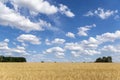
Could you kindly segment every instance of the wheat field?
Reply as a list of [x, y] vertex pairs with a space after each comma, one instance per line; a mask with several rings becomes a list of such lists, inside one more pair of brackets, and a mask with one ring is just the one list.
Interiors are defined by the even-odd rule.
[[0, 63], [0, 80], [120, 80], [120, 64], [116, 63]]

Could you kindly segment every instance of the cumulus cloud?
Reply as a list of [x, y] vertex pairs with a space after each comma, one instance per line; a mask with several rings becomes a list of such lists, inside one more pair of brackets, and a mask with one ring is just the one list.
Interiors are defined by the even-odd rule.
[[3, 41], [8, 43], [9, 41], [9, 39], [6, 39]]
[[51, 15], [56, 13], [59, 12], [66, 15], [68, 17], [74, 17], [75, 16], [73, 12], [70, 11], [70, 10], [66, 5], [60, 4], [59, 7], [56, 6], [49, 3], [48, 1], [44, 0], [37, 0], [33, 1], [25, 0], [11, 0], [12, 3], [16, 9], [18, 9], [22, 7], [25, 7], [29, 9], [31, 14], [35, 15], [34, 14], [36, 15], [40, 13], [48, 15]]
[[23, 34], [18, 37], [17, 38], [18, 41], [24, 43], [24, 42], [28, 42], [32, 44], [38, 45], [41, 44], [40, 40], [41, 39], [36, 36], [31, 34]]
[[86, 33], [90, 30], [92, 30], [90, 29], [97, 26], [94, 24], [92, 25], [87, 25], [83, 27], [79, 27], [78, 30], [78, 35], [81, 36], [88, 36], [88, 33]]
[[46, 54], [55, 54], [57, 56], [55, 57], [62, 58], [64, 57], [64, 54], [65, 50], [63, 48], [59, 47], [54, 47], [50, 48], [43, 52]]
[[15, 48], [10, 49], [10, 52], [15, 53], [20, 53], [29, 54], [27, 53], [25, 48], [20, 46], [18, 46]]
[[86, 44], [84, 44], [80, 42], [81, 43], [75, 42], [77, 43], [66, 43], [64, 48], [66, 49], [64, 50], [70, 50], [71, 51], [71, 55], [72, 53], [74, 57], [79, 57], [81, 55], [89, 55], [100, 54], [100, 53], [97, 49], [90, 46]]
[[[100, 54], [105, 52], [114, 53], [119, 53], [120, 49], [119, 51], [120, 47], [118, 46], [107, 45], [103, 46], [102, 44], [108, 43], [109, 42], [114, 43], [115, 40], [119, 40], [120, 38], [120, 31], [115, 31], [117, 32], [111, 33], [108, 32], [100, 35], [96, 35], [96, 37], [91, 37], [87, 40], [83, 40], [79, 42], [71, 43], [66, 43], [64, 47], [65, 50], [67, 50], [71, 51], [71, 55], [72, 54], [76, 57], [80, 56], [81, 55], [91, 55]], [[101, 49], [100, 45], [101, 46], [103, 47]]]
[[63, 44], [66, 40], [58, 38], [56, 38], [51, 42], [54, 44]]
[[120, 53], [120, 46], [116, 45], [108, 45], [104, 46], [101, 50], [101, 51], [109, 53]]
[[109, 42], [114, 42], [115, 40], [119, 40], [120, 38], [120, 31], [117, 31], [113, 33], [109, 33], [109, 32], [99, 35], [98, 34], [95, 38], [91, 37], [87, 40], [85, 40], [81, 41], [81, 45], [85, 47], [87, 50], [87, 48], [90, 49], [91, 48], [92, 49], [96, 49], [102, 44]]
[[73, 51], [83, 50], [83, 48], [80, 44], [76, 42], [77, 43], [66, 43], [65, 45], [65, 49], [67, 49]]
[[100, 43], [109, 42], [113, 42], [117, 39], [120, 39], [120, 31], [119, 30], [114, 33], [110, 33], [108, 32], [101, 35], [97, 35], [96, 37], [97, 41], [98, 39]]
[[0, 42], [0, 52], [5, 53], [4, 55], [7, 55], [15, 53], [19, 53], [19, 55], [28, 55], [28, 54], [25, 48], [21, 46], [18, 46], [14, 48], [10, 48], [8, 44], [9, 44], [9, 39], [5, 39], [5, 40]]
[[9, 49], [8, 46], [8, 42], [6, 42], [6, 38], [3, 42], [0, 42], [0, 50], [8, 50]]
[[95, 49], [96, 49], [100, 43], [98, 40], [92, 37], [91, 37], [87, 40], [85, 40], [81, 41], [81, 45], [87, 49], [87, 48], [90, 49], [88, 48]]
[[66, 33], [66, 36], [71, 38], [75, 38], [75, 34], [71, 32], [67, 32], [69, 33]]
[[72, 12], [71, 11], [66, 5], [61, 4], [58, 6], [60, 6], [59, 10], [60, 12], [68, 17], [74, 17], [76, 15]]
[[47, 53], [60, 52], [64, 52], [64, 50], [60, 47], [54, 47], [47, 49], [46, 52]]
[[88, 11], [88, 13], [84, 15], [87, 16], [97, 16], [102, 19], [103, 19], [103, 20], [108, 18], [118, 13], [118, 10], [105, 10], [102, 8], [98, 8], [97, 10], [93, 11]]
[[95, 48], [89, 46], [89, 48], [86, 44], [78, 43], [68, 43], [65, 45], [65, 49], [71, 51], [71, 54], [75, 57], [79, 57], [81, 55], [91, 55], [100, 54], [101, 52]]
[[51, 41], [47, 39], [45, 41], [46, 45], [58, 44], [62, 44], [66, 42], [66, 40], [65, 39], [57, 38], [56, 38], [52, 41]]
[[84, 45], [85, 48], [91, 48], [95, 49], [93, 48], [97, 49], [95, 48], [100, 47], [98, 46], [107, 42], [114, 42], [116, 40], [120, 39], [120, 31], [117, 31], [113, 33], [106, 32], [108, 33], [104, 33], [100, 35], [96, 35], [96, 37], [91, 37], [87, 40], [83, 40], [80, 42], [83, 46]]
[[[38, 21], [33, 22], [28, 18], [30, 17], [26, 17], [22, 15], [18, 9], [23, 8], [28, 8], [28, 9], [30, 12], [31, 13], [37, 14], [40, 13], [48, 15], [53, 14], [54, 14], [60, 11], [61, 12], [60, 10], [61, 9], [53, 5], [51, 5], [48, 1], [42, 0], [37, 0], [33, 1], [25, 0], [3, 0], [1, 1], [0, 2], [0, 11], [1, 9], [0, 14], [1, 14], [0, 19], [0, 24], [4, 26], [8, 26], [14, 28], [19, 29], [26, 32], [35, 31], [42, 31], [46, 29], [54, 31], [59, 30], [58, 28], [52, 27], [52, 25], [48, 22], [41, 19], [37, 20]], [[70, 11], [68, 7], [62, 12], [62, 13], [66, 13], [68, 16], [72, 16], [71, 14], [73, 13], [71, 12]], [[8, 2], [12, 3], [15, 9], [10, 8], [3, 3]], [[32, 16], [34, 19], [34, 16], [33, 15], [28, 15], [31, 17]]]
[[[0, 14], [1, 14], [0, 19], [0, 24], [6, 26], [12, 26], [10, 27], [15, 28], [28, 32], [34, 30], [32, 31], [37, 30], [39, 30], [40, 31], [44, 29], [42, 27], [43, 25], [43, 22], [37, 23], [32, 22], [27, 18], [25, 18], [25, 17], [21, 15], [17, 12], [11, 9], [2, 3], [0, 1], [0, 11], [1, 9]], [[41, 27], [40, 25], [41, 25], [42, 25]]]
[[29, 9], [32, 13], [36, 13], [36, 14], [40, 13], [48, 15], [55, 14], [58, 10], [58, 8], [56, 6], [52, 5], [47, 1], [43, 0], [36, 0], [32, 1], [26, 0], [11, 0], [12, 3], [15, 7], [17, 9], [21, 7], [25, 7]]

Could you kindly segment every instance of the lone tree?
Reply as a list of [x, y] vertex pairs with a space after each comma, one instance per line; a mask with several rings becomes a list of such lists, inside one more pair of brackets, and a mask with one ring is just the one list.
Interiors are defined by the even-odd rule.
[[110, 56], [106, 57], [104, 57], [100, 58], [102, 57], [97, 58], [95, 62], [107, 62], [111, 63], [112, 61], [112, 57]]

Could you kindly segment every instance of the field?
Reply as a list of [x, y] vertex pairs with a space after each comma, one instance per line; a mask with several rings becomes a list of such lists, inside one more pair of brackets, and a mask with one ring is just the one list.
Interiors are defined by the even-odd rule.
[[120, 80], [120, 64], [116, 63], [105, 63], [107, 64], [103, 63], [0, 63], [0, 80]]

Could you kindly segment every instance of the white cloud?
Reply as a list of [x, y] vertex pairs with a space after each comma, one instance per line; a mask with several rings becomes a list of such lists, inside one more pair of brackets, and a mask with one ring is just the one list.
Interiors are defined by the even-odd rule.
[[79, 53], [75, 51], [71, 51], [71, 54], [75, 57], [79, 57], [81, 55]]
[[114, 42], [114, 40], [119, 39], [120, 39], [120, 31], [116, 31], [115, 33], [110, 33], [108, 32], [101, 35], [97, 35], [96, 38], [100, 43], [109, 42]]
[[48, 1], [44, 0], [37, 0], [33, 1], [25, 0], [10, 0], [14, 6], [16, 10], [17, 10], [22, 7], [25, 7], [29, 9], [31, 14], [34, 15], [36, 15], [40, 13], [48, 15], [54, 14], [58, 12], [61, 12], [59, 13], [64, 14], [68, 17], [74, 17], [75, 16], [73, 12], [71, 12], [71, 11], [66, 5], [60, 4], [59, 7], [56, 6], [49, 3]]
[[10, 52], [15, 53], [26, 53], [25, 48], [20, 46], [18, 46], [15, 48], [10, 49]]
[[58, 29], [54, 27], [53, 28], [51, 24], [45, 21], [40, 19], [38, 23], [36, 24], [40, 24], [38, 25], [42, 27], [42, 30], [46, 29], [54, 31]]
[[[111, 45], [113, 43], [114, 45], [115, 40], [119, 40], [120, 38], [120, 31], [117, 31], [113, 33], [109, 33], [109, 32], [99, 35], [98, 35], [94, 38], [95, 37], [91, 37], [87, 40], [83, 40], [79, 42], [71, 43], [66, 43], [64, 47], [65, 50], [68, 50], [72, 52], [70, 53], [74, 55], [74, 57], [79, 57], [81, 55], [91, 55], [105, 53], [105, 52], [110, 53], [120, 53], [120, 46], [118, 46], [106, 45], [105, 43], [111, 42]], [[101, 45], [103, 44], [106, 46]]]
[[92, 11], [88, 11], [87, 14], [83, 15], [86, 16], [94, 16], [94, 13]]
[[26, 0], [11, 0], [11, 1], [13, 4], [17, 9], [21, 7], [25, 7], [29, 9], [32, 13], [36, 14], [40, 13], [48, 15], [55, 14], [58, 10], [58, 8], [56, 6], [52, 5], [47, 1], [43, 0], [36, 0], [32, 1]]
[[75, 38], [75, 34], [71, 32], [68, 32], [66, 35], [66, 36], [71, 38]]
[[[49, 22], [39, 19], [40, 20], [36, 22], [32, 22], [29, 18], [27, 18], [19, 13], [19, 9], [18, 12], [16, 9], [16, 11], [13, 9], [11, 9], [4, 4], [4, 2], [7, 2], [7, 0], [5, 1], [0, 1], [0, 11], [1, 9], [0, 14], [1, 14], [0, 19], [0, 24], [4, 26], [8, 26], [14, 28], [19, 29], [26, 32], [35, 31], [42, 31], [46, 29], [54, 31], [58, 31], [59, 29], [55, 27], [52, 27], [52, 26]], [[50, 5], [50, 3], [46, 1], [42, 0], [37, 0], [28, 2], [30, 1], [28, 0], [8, 0], [13, 4], [15, 8], [18, 7], [16, 8], [22, 7], [26, 7], [31, 11], [29, 12], [34, 12], [35, 9], [39, 9], [34, 13], [38, 12], [37, 13], [49, 14], [53, 14], [58, 12], [57, 7], [53, 6], [55, 5]], [[33, 17], [34, 16], [30, 15], [31, 16]], [[41, 9], [40, 7], [41, 5]]]
[[60, 47], [54, 47], [50, 48], [43, 52], [43, 53], [48, 54], [55, 54], [57, 56], [55, 57], [62, 58], [64, 57], [64, 54], [65, 50]]
[[48, 38], [47, 40], [46, 38], [45, 43], [47, 45], [51, 45], [51, 43]]
[[66, 40], [58, 38], [56, 38], [51, 42], [54, 44], [63, 44]]
[[6, 39], [3, 41], [8, 42], [9, 42], [9, 39]]
[[44, 29], [42, 28], [43, 26], [43, 21], [42, 23], [40, 22], [41, 23], [36, 23], [32, 22], [27, 18], [25, 18], [25, 17], [21, 15], [17, 12], [7, 7], [6, 8], [6, 4], [5, 6], [4, 4], [0, 2], [0, 15], [1, 13], [0, 20], [0, 24], [6, 26], [12, 26], [10, 27], [15, 28], [28, 32], [34, 30], [32, 31], [36, 30], [40, 31]]
[[93, 11], [88, 11], [88, 13], [84, 15], [87, 16], [97, 16], [102, 19], [104, 20], [105, 19], [109, 18], [109, 17], [114, 15], [119, 12], [117, 11], [119, 10], [105, 10], [102, 8], [98, 8], [97, 10]]
[[96, 39], [92, 37], [91, 37], [87, 40], [85, 40], [81, 41], [81, 45], [87, 49], [87, 48], [90, 49], [88, 48], [95, 49], [99, 46], [98, 45], [100, 42]]
[[116, 31], [115, 33], [110, 33], [108, 32], [100, 35], [96, 35], [95, 39], [94, 37], [90, 37], [88, 40], [84, 40], [80, 42], [82, 46], [83, 46], [87, 49], [88, 48], [97, 49], [95, 48], [100, 47], [98, 46], [107, 42], [114, 42], [116, 40], [120, 39], [120, 31]]
[[92, 47], [94, 46], [88, 46], [91, 44], [88, 45], [81, 42], [79, 43], [75, 42], [77, 43], [66, 43], [64, 48], [66, 49], [64, 50], [70, 50], [71, 51], [71, 55], [72, 53], [74, 57], [79, 57], [81, 55], [89, 55], [100, 54], [100, 52], [95, 48]]
[[94, 24], [92, 25], [87, 25], [83, 27], [78, 28], [78, 35], [81, 36], [88, 36], [88, 33], [86, 33], [90, 30], [92, 30], [90, 29], [97, 26]]
[[120, 54], [120, 46], [118, 45], [105, 45], [101, 50], [101, 52], [104, 52], [105, 54], [105, 52], [110, 54], [111, 53], [115, 53], [113, 54], [118, 53]]
[[116, 40], [120, 39], [120, 31], [116, 31], [115, 33], [109, 33], [109, 32], [99, 35], [98, 34], [95, 38], [91, 37], [87, 40], [84, 40], [79, 43], [87, 49], [88, 48], [89, 49], [90, 48], [95, 49], [99, 47], [99, 45], [109, 42], [114, 42]]
[[64, 58], [65, 54], [66, 53], [58, 52], [58, 53], [54, 55], [58, 58]]
[[9, 44], [9, 39], [5, 39], [5, 40], [0, 42], [0, 52], [5, 54], [2, 55], [7, 55], [15, 53], [19, 53], [19, 55], [28, 55], [28, 53], [27, 53], [25, 48], [24, 47], [18, 46], [15, 48], [10, 48], [8, 44]]
[[50, 45], [57, 44], [62, 44], [66, 42], [66, 40], [64, 39], [58, 38], [56, 38], [52, 41], [51, 41], [47, 39], [45, 41], [46, 45]]
[[84, 54], [90, 55], [101, 54], [101, 52], [97, 50], [92, 49], [89, 49], [84, 51], [86, 53]]
[[65, 49], [72, 50], [73, 51], [77, 51], [81, 50], [82, 52], [83, 48], [79, 43], [66, 43], [65, 45]]
[[64, 52], [64, 50], [60, 47], [53, 47], [48, 49], [47, 48], [46, 53], [53, 53], [60, 52]]
[[0, 42], [0, 50], [9, 50], [8, 43], [7, 41], [6, 43], [6, 39], [2, 42]]
[[95, 48], [94, 48], [90, 46], [85, 45], [87, 44], [77, 43], [67, 43], [65, 46], [66, 51], [67, 50], [70, 50], [72, 55], [75, 57], [79, 57], [81, 55], [91, 55], [100, 54], [101, 52]]
[[25, 42], [29, 42], [29, 43], [38, 45], [41, 44], [40, 39], [34, 35], [30, 34], [23, 34], [18, 37], [17, 38], [18, 41], [24, 43]]
[[66, 5], [60, 4], [60, 6], [59, 11], [63, 14], [64, 14], [68, 17], [74, 17], [76, 15], [72, 12], [71, 11]]

